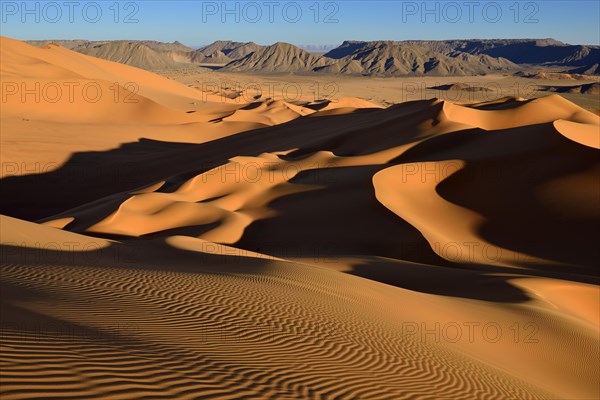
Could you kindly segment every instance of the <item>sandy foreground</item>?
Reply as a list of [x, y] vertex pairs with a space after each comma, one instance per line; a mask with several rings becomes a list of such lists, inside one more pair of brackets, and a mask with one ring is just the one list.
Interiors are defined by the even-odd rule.
[[53, 46], [38, 48], [7, 38], [1, 38], [1, 145], [2, 167], [0, 241], [0, 398], [5, 399], [55, 398], [280, 399], [596, 399], [600, 397], [600, 292], [597, 276], [600, 206], [600, 116], [556, 94], [530, 100], [511, 96], [480, 102], [423, 99], [382, 107], [382, 100], [369, 95], [335, 98], [268, 96], [252, 87], [209, 86], [182, 78], [172, 79]]

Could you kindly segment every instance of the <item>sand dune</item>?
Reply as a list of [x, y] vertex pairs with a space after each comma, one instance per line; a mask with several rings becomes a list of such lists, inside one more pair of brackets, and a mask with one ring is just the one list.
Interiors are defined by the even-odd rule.
[[[521, 306], [510, 312], [498, 306], [416, 293], [318, 267], [267, 259], [247, 252], [238, 262], [230, 256], [237, 253], [194, 238], [174, 237], [164, 241], [147, 242], [130, 255], [120, 252], [120, 245], [97, 253], [86, 266], [76, 264], [87, 256], [78, 252], [73, 258], [50, 261], [50, 254], [38, 253], [45, 261], [44, 265], [22, 265], [19, 261], [20, 252], [5, 248], [3, 274], [3, 397], [16, 399], [49, 394], [60, 397], [87, 397], [138, 398], [142, 396], [193, 398], [200, 394], [214, 398], [248, 397], [257, 398], [312, 398], [324, 394], [346, 398], [411, 398], [415, 395], [470, 399], [475, 391], [480, 398], [546, 398], [584, 396], [594, 392], [593, 371], [580, 375], [564, 367], [595, 363], [591, 350], [597, 345], [590, 327], [575, 324], [566, 329], [564, 317], [534, 306]], [[472, 344], [466, 336], [453, 343], [413, 330], [424, 324], [434, 331], [435, 324], [465, 323], [493, 311], [495, 324], [538, 322], [540, 343], [514, 342], [510, 334], [494, 343], [477, 336]], [[32, 240], [45, 241], [54, 237], [45, 228], [21, 221], [3, 218], [3, 228], [27, 230]], [[560, 353], [560, 363], [549, 361], [542, 355], [546, 349], [567, 345], [569, 340], [581, 351]], [[52, 379], [40, 379], [31, 375], [39, 370]], [[513, 362], [502, 358], [502, 351], [511, 351]], [[531, 378], [527, 382], [522, 379], [524, 371]], [[68, 239], [81, 242], [81, 236]], [[167, 260], [178, 260], [177, 267]], [[576, 332], [577, 339], [568, 339]]]
[[[481, 103], [455, 104], [437, 99], [408, 102], [382, 109], [363, 99], [285, 101], [227, 89], [205, 92], [134, 68], [88, 57], [59, 47], [37, 48], [2, 38], [2, 83], [96, 82], [103, 88], [136, 80], [135, 103], [124, 105], [109, 101], [42, 104], [12, 99], [2, 106], [2, 159], [17, 165], [17, 169], [3, 170], [0, 228], [0, 366], [0, 397], [8, 399], [44, 398], [381, 399], [597, 399], [600, 395], [598, 254], [600, 118], [556, 94], [533, 100], [509, 97]], [[21, 162], [57, 162], [53, 171], [18, 168]]]
[[65, 163], [73, 153], [80, 151], [103, 151], [144, 138], [168, 142], [200, 143], [220, 138], [231, 134], [289, 121], [314, 111], [272, 99], [259, 99], [251, 106], [236, 97], [250, 98], [250, 94], [240, 93], [230, 99], [222, 93], [205, 92], [136, 68], [83, 55], [52, 45], [42, 48], [34, 47], [18, 41], [1, 37], [2, 66], [0, 71], [3, 93], [1, 117], [3, 160], [9, 167], [2, 169], [1, 176], [30, 174], [55, 169]]
[[[95, 203], [55, 217], [76, 219], [70, 226], [75, 231], [138, 236], [192, 226], [203, 239], [260, 247], [260, 241], [277, 241], [277, 231], [287, 230], [289, 239], [300, 242], [307, 235], [322, 243], [333, 237], [344, 250], [379, 256], [403, 257], [393, 242], [414, 241], [424, 245], [414, 227], [425, 237], [434, 253], [450, 261], [517, 266], [550, 263], [560, 265], [578, 259], [573, 265], [579, 268], [592, 267], [597, 253], [593, 244], [597, 237], [588, 222], [599, 217], [593, 203], [599, 196], [592, 182], [598, 168], [593, 147], [598, 148], [599, 117], [557, 96], [531, 101], [506, 100], [467, 107], [436, 101], [404, 104], [395, 108], [356, 114], [311, 118], [317, 124], [330, 128], [326, 135], [308, 137], [301, 122], [293, 126], [279, 125], [253, 133], [254, 151], [263, 151], [258, 157], [237, 157], [203, 172], [169, 179], [174, 190], [130, 195], [120, 195], [104, 201], [106, 217], [98, 220]], [[356, 237], [345, 231], [344, 219], [359, 212], [367, 218], [370, 238]], [[410, 225], [394, 227], [380, 212], [381, 203]], [[215, 143], [209, 151], [240, 146], [247, 138], [233, 136], [224, 144]], [[503, 233], [525, 221], [531, 227], [507, 236]], [[561, 171], [561, 175], [532, 166], [547, 163]], [[338, 205], [337, 196], [351, 196], [355, 202]], [[366, 131], [378, 132], [380, 140], [367, 139]], [[197, 157], [204, 152], [200, 148], [188, 155], [181, 153], [181, 157]], [[443, 254], [450, 247], [461, 256]], [[321, 226], [320, 233], [310, 233], [314, 226]], [[431, 261], [430, 255], [414, 261]], [[313, 217], [302, 213], [311, 208]], [[477, 242], [478, 250], [468, 247]], [[406, 134], [392, 136], [398, 130]], [[358, 120], [364, 125], [356, 130]]]

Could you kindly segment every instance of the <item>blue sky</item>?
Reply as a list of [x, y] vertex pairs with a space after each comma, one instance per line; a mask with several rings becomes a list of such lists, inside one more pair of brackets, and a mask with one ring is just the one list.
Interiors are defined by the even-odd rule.
[[1, 0], [1, 35], [19, 39], [83, 39], [100, 40], [123, 39], [149, 39], [163, 41], [178, 41], [191, 46], [206, 44], [219, 39], [250, 41], [265, 44], [282, 41], [298, 44], [338, 44], [347, 39], [364, 40], [446, 39], [463, 38], [553, 38], [572, 44], [600, 44], [600, 6], [598, 0], [582, 1], [370, 1], [232, 1], [72, 1], [68, 0], [48, 1], [11, 1]]

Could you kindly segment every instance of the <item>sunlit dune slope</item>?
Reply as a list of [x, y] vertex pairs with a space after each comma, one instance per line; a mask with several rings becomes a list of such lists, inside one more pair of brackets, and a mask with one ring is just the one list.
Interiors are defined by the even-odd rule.
[[[128, 67], [69, 52], [56, 46], [37, 49], [3, 37], [1, 49], [1, 83], [97, 82], [101, 88], [124, 87], [134, 78], [140, 89], [112, 100], [46, 103], [22, 102], [12, 93], [1, 107], [2, 169], [0, 220], [0, 395], [2, 399], [54, 398], [281, 399], [596, 399], [600, 397], [599, 321], [600, 303], [597, 275], [600, 211], [599, 117], [556, 95], [534, 100], [507, 98], [479, 104], [455, 104], [435, 99], [401, 103], [383, 110], [362, 99], [287, 102], [236, 93], [204, 92]], [[122, 104], [131, 94], [138, 102]]]
[[205, 92], [140, 69], [88, 56], [54, 45], [36, 47], [4, 37], [0, 37], [1, 125], [2, 133], [3, 159], [7, 166], [0, 171], [0, 176], [22, 175], [51, 170], [61, 165], [76, 152], [106, 150], [143, 138], [172, 142], [202, 143], [240, 132], [286, 122], [296, 118], [314, 113], [313, 109], [286, 103], [282, 100], [262, 98], [250, 103], [241, 101], [250, 97], [240, 92], [231, 98], [219, 93]]
[[[597, 389], [597, 378], [590, 367], [596, 363], [594, 329], [582, 322], [574, 322], [537, 302], [507, 308], [493, 303], [468, 301], [400, 289], [328, 269], [278, 260], [193, 238], [179, 236], [137, 243], [90, 246], [96, 239], [3, 217], [2, 289], [2, 398], [15, 399], [38, 397], [96, 397], [130, 399], [155, 396], [174, 398], [281, 398], [298, 399], [332, 397], [340, 398], [403, 399], [432, 395], [439, 399], [506, 398], [532, 399], [588, 397]], [[437, 326], [466, 326], [474, 320], [498, 325], [507, 330], [499, 339], [488, 340], [479, 326], [473, 335], [433, 334]], [[51, 240], [80, 244], [80, 251], [68, 253], [46, 248], [35, 250], [34, 244]], [[11, 247], [16, 231], [27, 232], [30, 241], [19, 248]], [[507, 326], [535, 324], [537, 331], [524, 327], [517, 342]], [[550, 360], [545, 356], [550, 350], [555, 356]]]
[[[182, 232], [205, 239], [254, 249], [269, 242], [276, 252], [280, 232], [286, 232], [286, 240], [303, 243], [307, 250], [317, 243], [330, 243], [329, 253], [373, 255], [433, 262], [440, 260], [524, 267], [534, 265], [592, 267], [598, 256], [596, 223], [598, 219], [598, 163], [595, 145], [599, 128], [598, 117], [555, 95], [533, 101], [508, 100], [465, 107], [437, 101], [408, 103], [386, 109], [306, 120], [252, 132], [252, 137], [236, 135], [219, 142], [177, 152], [188, 174], [167, 179], [170, 187], [129, 195], [119, 194], [55, 217], [75, 219], [65, 229], [129, 236]], [[205, 154], [214, 160], [214, 167], [193, 173], [194, 160], [206, 160]], [[350, 217], [359, 231], [368, 233], [366, 237], [346, 228]], [[256, 156], [233, 157], [231, 150]], [[224, 154], [220, 162], [214, 152]], [[153, 166], [163, 162], [159, 156]]]

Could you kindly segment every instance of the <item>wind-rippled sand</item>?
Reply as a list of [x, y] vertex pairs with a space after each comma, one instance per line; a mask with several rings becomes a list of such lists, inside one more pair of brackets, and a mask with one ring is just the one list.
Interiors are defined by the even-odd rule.
[[[49, 104], [24, 101], [12, 94], [2, 106], [2, 142], [3, 176], [1, 229], [0, 397], [8, 399], [51, 398], [316, 399], [594, 399], [600, 397], [599, 289], [597, 284], [600, 118], [557, 95], [534, 100], [504, 98], [491, 102], [461, 105], [434, 99], [399, 104], [383, 109], [360, 99], [290, 104], [280, 99], [259, 99], [243, 105], [220, 93], [205, 93], [141, 70], [81, 55], [55, 46], [40, 49], [2, 37], [2, 83], [96, 82], [111, 94], [94, 103], [64, 99]], [[128, 104], [112, 97], [111, 84], [124, 88], [135, 81], [137, 90], [120, 94], [139, 100]], [[57, 168], [36, 170], [36, 163]]]

